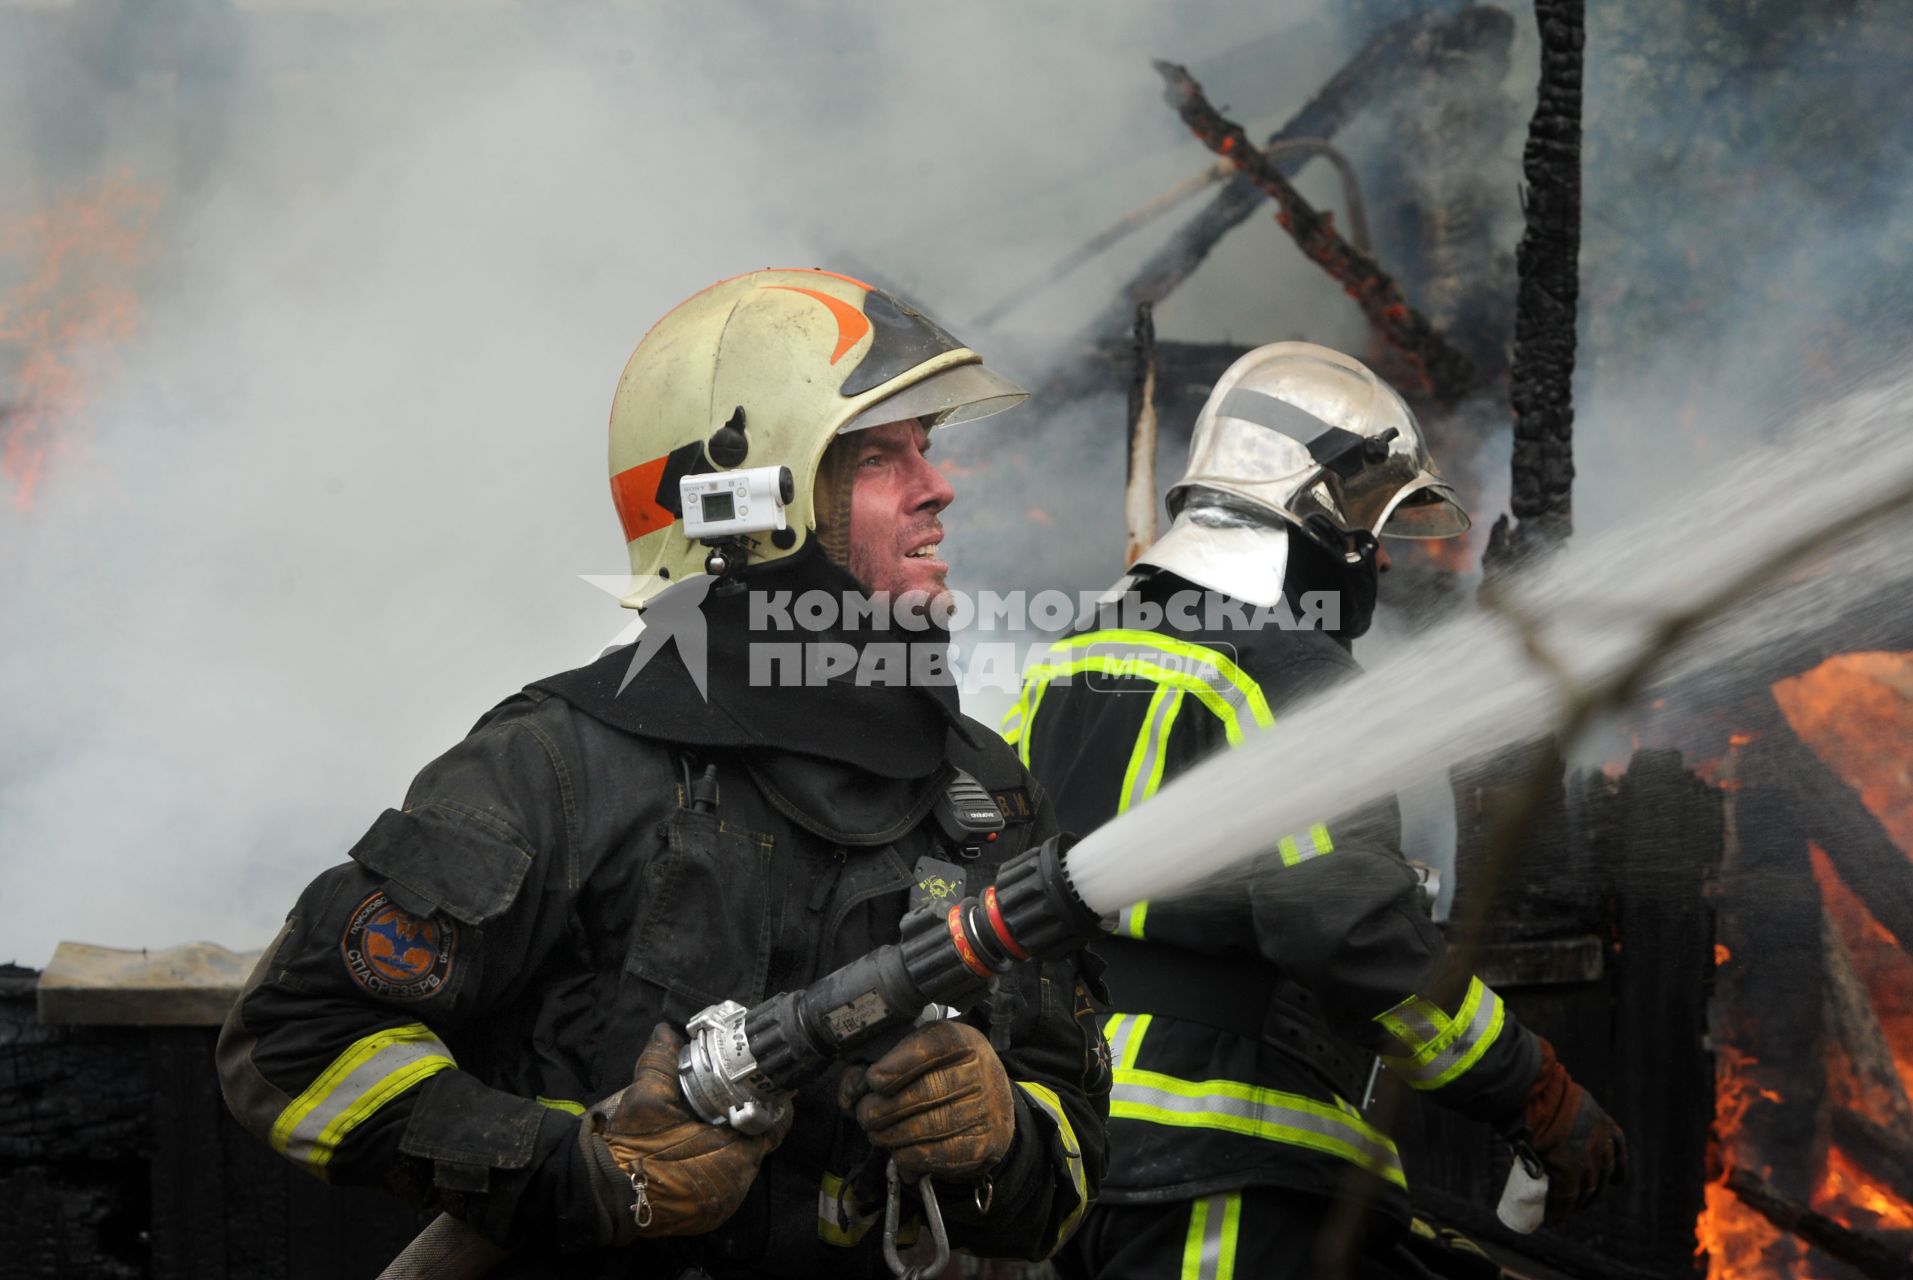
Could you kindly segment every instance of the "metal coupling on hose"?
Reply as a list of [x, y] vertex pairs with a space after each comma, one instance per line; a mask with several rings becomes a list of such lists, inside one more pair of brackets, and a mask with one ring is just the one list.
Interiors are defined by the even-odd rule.
[[757, 1134], [769, 1131], [789, 1108], [789, 1100], [758, 1067], [745, 1028], [747, 1009], [736, 1001], [725, 1001], [699, 1011], [687, 1024], [687, 1043], [681, 1051], [678, 1066], [680, 1089], [693, 1110], [708, 1123], [729, 1125], [742, 1133]]

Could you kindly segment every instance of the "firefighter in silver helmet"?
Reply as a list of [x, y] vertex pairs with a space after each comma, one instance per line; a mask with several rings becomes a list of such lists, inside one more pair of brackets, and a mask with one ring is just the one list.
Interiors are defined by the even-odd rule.
[[[1069, 1271], [1099, 1277], [1319, 1275], [1315, 1243], [1339, 1200], [1370, 1203], [1359, 1270], [1363, 1276], [1427, 1276], [1431, 1245], [1410, 1231], [1405, 1179], [1393, 1142], [1364, 1116], [1374, 1061], [1425, 1096], [1530, 1144], [1550, 1174], [1551, 1210], [1583, 1204], [1625, 1166], [1622, 1134], [1537, 1037], [1520, 1026], [1488, 986], [1453, 969], [1399, 848], [1399, 815], [1392, 800], [1294, 832], [1272, 833], [1266, 865], [1240, 887], [1184, 901], [1136, 904], [1120, 913], [1115, 937], [1101, 944], [1113, 1004], [1102, 1020], [1113, 1058], [1111, 1169], [1099, 1202], [1068, 1250]], [[1064, 828], [1084, 833], [1138, 803], [1204, 755], [1272, 727], [1292, 706], [1356, 673], [1350, 642], [1370, 626], [1386, 538], [1448, 538], [1466, 531], [1469, 519], [1441, 478], [1408, 405], [1360, 362], [1318, 345], [1288, 341], [1246, 353], [1216, 385], [1194, 427], [1187, 470], [1167, 496], [1175, 523], [1105, 600], [1154, 608], [1154, 628], [1107, 627], [1066, 637], [1032, 672], [1004, 730], [1054, 800]], [[1456, 1266], [1454, 1250], [1439, 1251], [1435, 1266]]]
[[[676, 646], [618, 650], [510, 696], [415, 779], [406, 797], [305, 892], [232, 1011], [219, 1045], [227, 1104], [256, 1135], [313, 1174], [434, 1202], [510, 1251], [512, 1275], [885, 1276], [887, 1165], [909, 1186], [934, 1188], [951, 1245], [989, 1256], [1044, 1257], [1079, 1223], [1101, 1177], [1107, 1076], [1076, 962], [1026, 967], [965, 1020], [928, 1021], [858, 1064], [800, 1091], [782, 1122], [756, 1137], [698, 1119], [677, 1086], [686, 1020], [724, 999], [751, 1005], [898, 938], [901, 915], [932, 897], [986, 884], [1000, 862], [1055, 832], [1053, 813], [1005, 743], [959, 713], [948, 684], [760, 679], [753, 643], [795, 638], [752, 631], [760, 612], [806, 592], [844, 599], [942, 589], [940, 513], [954, 494], [924, 455], [933, 431], [1016, 404], [1024, 395], [917, 310], [871, 285], [822, 271], [761, 271], [721, 282], [672, 310], [642, 339], [619, 384], [611, 418], [610, 484], [634, 571], [626, 605], [679, 623]], [[959, 785], [1025, 801], [987, 845], [943, 820]], [[853, 628], [863, 609], [799, 638], [862, 653], [891, 642], [935, 649], [935, 632]], [[903, 1231], [928, 1222], [916, 1193], [903, 1193]]]

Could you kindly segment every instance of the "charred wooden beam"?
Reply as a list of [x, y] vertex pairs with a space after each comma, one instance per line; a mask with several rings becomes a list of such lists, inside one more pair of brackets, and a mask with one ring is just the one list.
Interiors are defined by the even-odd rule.
[[1207, 100], [1201, 88], [1184, 67], [1159, 60], [1154, 65], [1166, 82], [1165, 96], [1197, 138], [1219, 154], [1233, 161], [1244, 175], [1279, 205], [1278, 222], [1288, 230], [1305, 255], [1318, 264], [1354, 298], [1376, 331], [1405, 354], [1423, 378], [1427, 395], [1447, 403], [1459, 398], [1474, 384], [1474, 364], [1436, 332], [1407, 302], [1396, 285], [1372, 258], [1337, 233], [1330, 217], [1314, 209], [1276, 165], [1255, 148], [1240, 125], [1222, 116]]
[[[1491, 39], [1506, 26], [1506, 14], [1487, 6], [1470, 6], [1456, 12], [1449, 8], [1420, 13], [1392, 24], [1372, 38], [1290, 121], [1266, 140], [1267, 147], [1299, 139], [1331, 139], [1340, 127], [1377, 98], [1401, 83], [1403, 65], [1425, 57], [1420, 51], [1424, 41], [1448, 50]], [[1126, 330], [1137, 306], [1143, 302], [1159, 303], [1189, 277], [1225, 235], [1253, 215], [1263, 194], [1246, 177], [1236, 177], [1154, 253], [1097, 318], [1089, 330], [1092, 343], [1117, 338]], [[1307, 154], [1285, 157], [1277, 162], [1286, 176], [1298, 174], [1308, 158]]]
[[1125, 567], [1131, 566], [1156, 538], [1156, 481], [1155, 458], [1158, 429], [1156, 402], [1156, 350], [1152, 306], [1146, 302], [1137, 308], [1134, 341], [1135, 368], [1130, 387], [1125, 519], [1126, 532]]
[[1792, 735], [1769, 694], [1764, 710], [1772, 714], [1774, 727], [1759, 745], [1775, 765], [1763, 775], [1763, 784], [1781, 792], [1804, 832], [1824, 850], [1845, 883], [1865, 900], [1868, 910], [1904, 950], [1913, 952], [1913, 864], [1847, 783], [1824, 764], [1812, 750]]
[[1797, 803], [1780, 784], [1790, 765], [1769, 734], [1745, 747], [1721, 769], [1730, 836], [1722, 872], [1718, 931], [1732, 958], [1717, 974], [1715, 1042], [1734, 1046], [1748, 1060], [1744, 1081], [1753, 1092], [1738, 1132], [1723, 1133], [1714, 1168], [1732, 1167], [1744, 1152], [1786, 1153], [1768, 1175], [1779, 1193], [1803, 1201], [1811, 1196], [1826, 1160], [1829, 1137], [1821, 1109], [1811, 1102], [1827, 1094], [1824, 915]]
[[1868, 1181], [1902, 1192], [1913, 1187], [1913, 1136], [1903, 1129], [1890, 1129], [1848, 1108], [1832, 1108], [1829, 1122], [1832, 1143]]
[[1726, 1185], [1746, 1204], [1776, 1226], [1799, 1237], [1875, 1280], [1913, 1280], [1913, 1260], [1866, 1235], [1812, 1210], [1808, 1205], [1782, 1194], [1748, 1169], [1734, 1168], [1727, 1176]]
[[1510, 507], [1516, 524], [1511, 529], [1505, 516], [1496, 523], [1483, 566], [1509, 565], [1559, 544], [1571, 533], [1572, 449], [1572, 377], [1575, 363], [1580, 225], [1581, 111], [1585, 0], [1536, 0], [1536, 16], [1541, 36], [1541, 79], [1523, 159], [1525, 230], [1516, 254], [1519, 281], [1510, 397], [1514, 420], [1513, 480]]
[[[1084, 263], [1214, 183], [1236, 175], [1236, 167], [1230, 161], [1221, 160], [1134, 209], [1066, 255], [1042, 275], [1020, 285], [1016, 291], [976, 315], [972, 323], [980, 328], [994, 325], [1006, 315], [1064, 278]], [[1324, 156], [1336, 169], [1342, 183], [1344, 206], [1353, 242], [1366, 252], [1370, 249], [1368, 221], [1359, 179], [1349, 158], [1325, 139], [1297, 138], [1273, 142], [1264, 152], [1272, 160], [1285, 156]]]

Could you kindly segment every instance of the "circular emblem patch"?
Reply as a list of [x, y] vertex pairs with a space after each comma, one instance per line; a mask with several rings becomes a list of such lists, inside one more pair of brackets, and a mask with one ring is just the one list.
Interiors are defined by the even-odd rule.
[[448, 919], [420, 918], [393, 904], [381, 890], [368, 896], [350, 916], [341, 944], [343, 959], [354, 979], [372, 994], [388, 999], [422, 999], [437, 994], [449, 979], [457, 943], [456, 926]]

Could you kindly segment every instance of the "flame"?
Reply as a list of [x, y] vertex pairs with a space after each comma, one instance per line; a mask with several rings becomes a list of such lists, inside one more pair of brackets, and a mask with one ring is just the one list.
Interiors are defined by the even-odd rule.
[[[1874, 917], [1861, 898], [1847, 886], [1820, 845], [1809, 842], [1809, 850], [1814, 876], [1820, 887], [1825, 908], [1869, 996], [1872, 1009], [1892, 1055], [1903, 1090], [1913, 1099], [1913, 957], [1899, 947], [1891, 934]], [[1875, 1115], [1886, 1114], [1882, 1100], [1867, 1097], [1856, 1080], [1849, 1103]]]
[[[1803, 674], [1775, 683], [1773, 693], [1791, 727], [1825, 764], [1849, 785], [1899, 848], [1913, 856], [1913, 750], [1905, 745], [1913, 742], [1913, 654], [1872, 652], [1836, 656]], [[1825, 907], [1866, 989], [1904, 1090], [1913, 1098], [1913, 959], [1843, 880], [1820, 845], [1810, 845], [1810, 855]], [[1877, 1101], [1855, 1099], [1873, 1114], [1880, 1114]]]
[[1825, 1176], [1813, 1199], [1814, 1209], [1864, 1230], [1913, 1231], [1913, 1204], [1892, 1191], [1869, 1182], [1863, 1172], [1837, 1147], [1831, 1151]]
[[1778, 1094], [1757, 1084], [1753, 1071], [1759, 1060], [1727, 1044], [1716, 1055], [1716, 1116], [1709, 1140], [1708, 1161], [1711, 1178], [1705, 1189], [1704, 1208], [1695, 1222], [1696, 1256], [1708, 1258], [1707, 1280], [1757, 1280], [1793, 1274], [1802, 1254], [1798, 1243], [1745, 1204], [1725, 1185], [1730, 1170], [1742, 1163], [1738, 1149], [1748, 1112], [1759, 1100], [1780, 1101]]
[[1765, 1218], [1743, 1204], [1739, 1198], [1721, 1182], [1711, 1182], [1705, 1186], [1705, 1206], [1696, 1223], [1697, 1257], [1707, 1257], [1707, 1280], [1763, 1280], [1767, 1277], [1792, 1275], [1802, 1252], [1796, 1241], [1784, 1235]]
[[1806, 673], [1776, 682], [1772, 692], [1793, 732], [1834, 772], [1848, 783], [1902, 851], [1913, 851], [1913, 753], [1905, 745], [1913, 742], [1913, 653], [1870, 652], [1836, 655]]
[[11, 385], [0, 394], [0, 474], [17, 508], [30, 509], [51, 457], [71, 447], [90, 395], [82, 370], [99, 368], [101, 356], [132, 335], [139, 311], [130, 278], [141, 262], [144, 236], [158, 205], [158, 194], [123, 177], [105, 181], [41, 212], [0, 225], [0, 279], [9, 282], [0, 293], [0, 353], [13, 348], [18, 356], [0, 355], [0, 369], [15, 364]]

